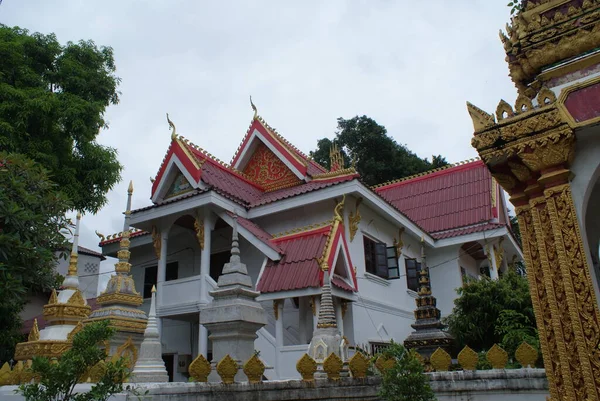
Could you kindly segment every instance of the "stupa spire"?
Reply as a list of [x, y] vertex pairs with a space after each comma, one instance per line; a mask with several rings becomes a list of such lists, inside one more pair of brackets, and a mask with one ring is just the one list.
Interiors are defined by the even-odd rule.
[[318, 317], [317, 328], [337, 328], [337, 325], [331, 289], [330, 278], [330, 274], [329, 270], [324, 272], [323, 282], [320, 305]]
[[68, 269], [67, 274], [63, 282], [63, 288], [75, 289], [79, 289], [79, 282], [77, 273], [78, 271], [78, 248], [79, 234], [81, 215], [80, 213], [77, 213], [75, 230], [73, 238], [72, 249], [70, 255], [70, 260]]

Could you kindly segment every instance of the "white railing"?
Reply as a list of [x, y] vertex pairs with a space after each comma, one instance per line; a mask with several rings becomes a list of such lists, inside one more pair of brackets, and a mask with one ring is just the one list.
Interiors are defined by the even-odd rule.
[[197, 312], [199, 311], [201, 300], [201, 275], [193, 276], [159, 283], [159, 302], [157, 306], [159, 316], [173, 315], [177, 314]]

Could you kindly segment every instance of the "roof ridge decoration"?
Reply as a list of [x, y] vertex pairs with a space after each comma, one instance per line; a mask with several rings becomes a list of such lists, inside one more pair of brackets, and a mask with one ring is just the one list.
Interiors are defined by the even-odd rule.
[[311, 224], [304, 226], [300, 227], [289, 230], [272, 235], [273, 240], [285, 239], [285, 237], [296, 234], [307, 233], [311, 231], [332, 225], [333, 221], [332, 219], [321, 222]]
[[318, 260], [318, 264], [324, 272], [328, 271], [330, 267], [328, 264], [329, 257], [332, 251], [333, 241], [334, 237], [339, 226], [343, 221], [343, 212], [346, 194], [343, 194], [341, 202], [337, 203], [334, 209], [334, 215], [332, 227], [328, 234], [323, 254]]
[[170, 120], [169, 115], [170, 114], [166, 113], [166, 116], [169, 126], [172, 130], [171, 135], [171, 139], [174, 140], [177, 138], [176, 129], [176, 127], [174, 123]]
[[386, 186], [410, 180], [416, 178], [425, 176], [442, 171], [448, 170], [460, 166], [465, 165], [481, 160], [478, 156], [474, 158], [468, 159], [444, 166], [405, 177], [382, 183], [371, 186], [371, 189], [377, 189]]

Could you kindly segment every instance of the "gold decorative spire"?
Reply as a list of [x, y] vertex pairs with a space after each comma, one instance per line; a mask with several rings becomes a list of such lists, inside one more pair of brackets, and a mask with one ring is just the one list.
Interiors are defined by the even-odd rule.
[[171, 135], [171, 139], [174, 140], [177, 138], [176, 129], [175, 124], [170, 120], [169, 115], [167, 112], [166, 115], [169, 126], [172, 130]]
[[256, 119], [258, 116], [257, 108], [256, 107], [252, 100], [251, 94], [250, 96], [250, 100], [251, 108], [253, 109], [254, 113], [253, 119]]
[[33, 326], [28, 336], [28, 341], [30, 342], [35, 341], [39, 341], [40, 337], [39, 328], [37, 320], [37, 317], [34, 321]]
[[337, 145], [334, 140], [330, 148], [330, 172], [341, 170], [344, 168], [344, 161], [341, 153]]
[[134, 191], [133, 182], [131, 179], [128, 187], [128, 193], [130, 196], [133, 192]]

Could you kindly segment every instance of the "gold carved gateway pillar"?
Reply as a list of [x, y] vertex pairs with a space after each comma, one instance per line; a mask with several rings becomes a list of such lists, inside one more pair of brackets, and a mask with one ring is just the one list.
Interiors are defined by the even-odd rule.
[[600, 314], [584, 249], [569, 182], [571, 165], [575, 147], [575, 134], [558, 109], [556, 97], [547, 88], [541, 88], [537, 97], [538, 107], [534, 107], [530, 99], [521, 94], [514, 109], [503, 100], [497, 109], [498, 122], [490, 115], [470, 104], [468, 108], [475, 126], [475, 134], [472, 143], [498, 182], [511, 196], [511, 201], [515, 205], [523, 240], [523, 248], [545, 367], [553, 400], [600, 401]]

